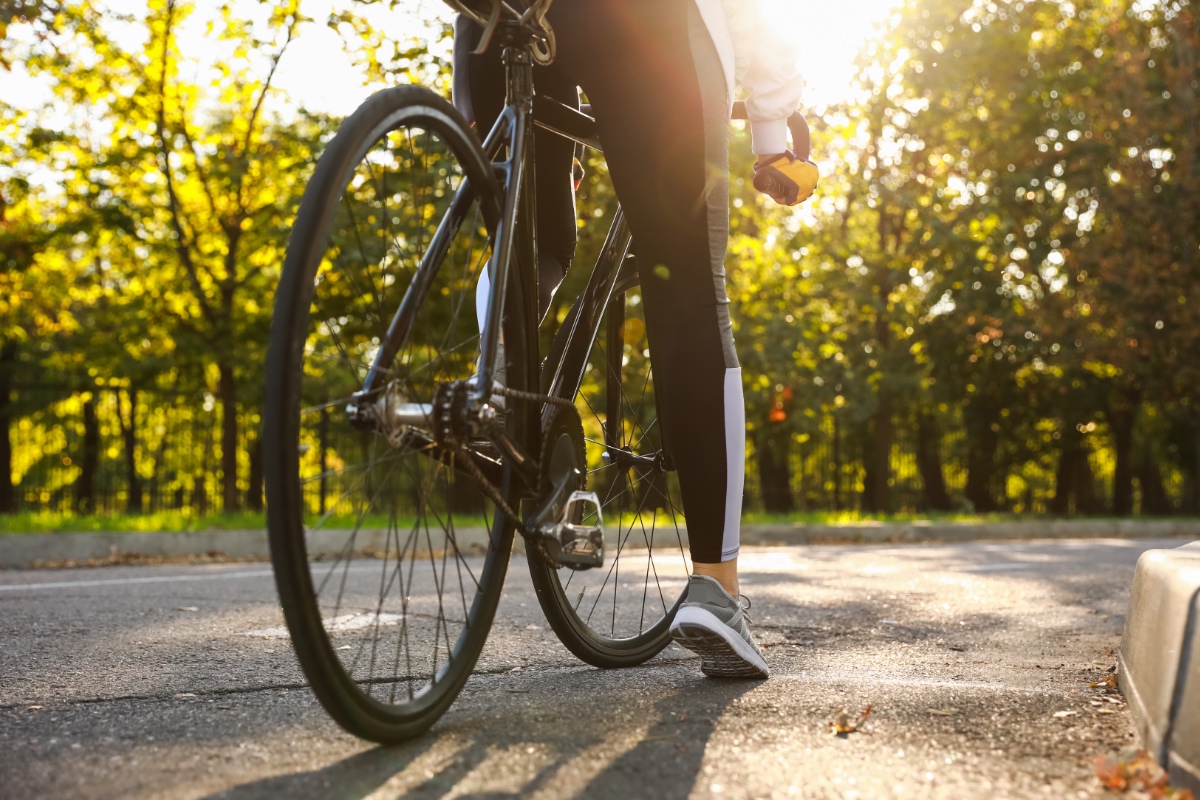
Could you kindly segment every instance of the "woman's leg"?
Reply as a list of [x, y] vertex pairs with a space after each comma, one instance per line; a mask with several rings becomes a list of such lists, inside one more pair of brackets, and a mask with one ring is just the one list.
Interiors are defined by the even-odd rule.
[[[539, 315], [544, 315], [574, 256], [577, 235], [573, 178], [574, 142], [541, 129], [535, 133], [535, 181], [537, 198]], [[496, 43], [481, 55], [472, 54], [481, 33], [480, 26], [460, 15], [455, 26], [453, 86], [455, 106], [476, 128], [481, 139], [486, 135], [504, 107], [505, 95], [505, 70], [501, 58], [501, 47]], [[548, 67], [537, 67], [534, 74], [537, 91], [574, 108], [579, 106], [577, 85], [553, 64]]]
[[712, 573], [736, 597], [736, 564], [744, 477], [745, 425], [740, 369], [733, 343], [723, 265], [728, 236], [728, 170], [727, 147], [729, 100], [718, 55], [692, 0], [556, 0], [549, 17], [558, 37], [558, 62], [580, 83], [593, 106], [614, 186], [628, 217], [638, 258], [665, 445], [679, 473], [692, 557], [698, 574]]

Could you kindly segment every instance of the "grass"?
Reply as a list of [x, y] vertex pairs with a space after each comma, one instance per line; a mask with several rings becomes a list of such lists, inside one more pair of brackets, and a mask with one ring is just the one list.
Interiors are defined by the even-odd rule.
[[140, 514], [88, 515], [42, 511], [38, 512], [25, 512], [13, 515], [0, 515], [0, 534], [44, 533], [49, 532], [141, 532], [262, 529], [265, 525], [265, 515], [261, 513], [236, 513], [200, 517], [177, 511], [169, 511]]
[[[252, 530], [265, 528], [265, 514], [248, 512], [200, 517], [176, 511], [164, 511], [137, 515], [127, 514], [92, 516], [53, 512], [25, 512], [13, 515], [0, 515], [0, 534], [18, 534], [60, 532], [145, 532], [223, 530]], [[838, 525], [864, 525], [876, 523], [936, 522], [969, 524], [1029, 520], [1045, 520], [1051, 518], [1009, 514], [934, 513], [865, 514], [852, 511], [835, 512], [800, 512], [789, 514], [770, 514], [759, 512], [748, 512], [742, 516], [743, 524]], [[347, 515], [330, 518], [322, 527], [326, 529], [341, 529], [355, 527], [355, 517]], [[383, 515], [372, 515], [362, 521], [362, 528], [386, 528], [389, 520]], [[483, 527], [483, 518], [456, 516], [455, 523], [458, 527]], [[413, 525], [413, 519], [400, 519], [400, 530], [406, 530]], [[632, 517], [624, 514], [621, 521], [627, 527], [632, 521]], [[608, 517], [606, 525], [614, 525], [616, 520]], [[431, 521], [431, 527], [441, 527]]]
[[[12, 515], [0, 515], [0, 535], [60, 532], [178, 532], [216, 530], [260, 530], [266, 527], [265, 513], [243, 512], [200, 517], [177, 511], [165, 511], [140, 514], [86, 515], [52, 512], [28, 512]], [[358, 519], [352, 515], [336, 515], [328, 518], [321, 527], [328, 530], [354, 528]], [[385, 514], [367, 516], [361, 520], [360, 527], [368, 529], [383, 529], [388, 527], [389, 519]], [[482, 527], [485, 523], [481, 516], [461, 515], [455, 514], [454, 523], [457, 528]], [[398, 519], [395, 524], [403, 531], [410, 530], [416, 521], [413, 517]], [[440, 530], [441, 526], [432, 519], [428, 523], [431, 530]], [[306, 522], [316, 522], [314, 517]]]
[[980, 514], [961, 512], [905, 513], [871, 514], [854, 511], [814, 512], [795, 512], [787, 514], [774, 514], [762, 512], [747, 512], [742, 515], [742, 524], [798, 524], [847, 525], [881, 523], [906, 523], [922, 521], [933, 522], [984, 523], [1030, 519], [1036, 517], [1002, 513]]

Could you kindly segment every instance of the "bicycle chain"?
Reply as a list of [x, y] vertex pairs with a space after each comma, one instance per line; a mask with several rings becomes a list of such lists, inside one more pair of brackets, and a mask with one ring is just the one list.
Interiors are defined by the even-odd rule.
[[498, 386], [493, 388], [493, 394], [520, 400], [537, 402], [541, 402], [546, 404], [573, 407], [575, 404], [572, 400], [519, 390], [516, 390]]
[[457, 446], [460, 452], [453, 455], [464, 455], [459, 460], [464, 469], [477, 481], [482, 492], [489, 497], [508, 518], [513, 521], [516, 528], [524, 537], [527, 533], [523, 521], [517, 513], [508, 503], [499, 490], [490, 481], [472, 460], [466, 452], [466, 447], [460, 443]]

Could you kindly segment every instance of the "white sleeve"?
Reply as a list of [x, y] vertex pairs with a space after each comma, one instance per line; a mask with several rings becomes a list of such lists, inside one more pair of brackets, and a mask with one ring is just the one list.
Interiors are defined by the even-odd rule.
[[[734, 48], [737, 80], [748, 93], [746, 108], [752, 132], [754, 154], [776, 154], [787, 149], [787, 119], [799, 106], [805, 83], [797, 65], [798, 49], [787, 34], [792, 33], [772, 24], [769, 9], [770, 3], [763, 0], [723, 0]], [[790, 4], [800, 0], [781, 0]]]

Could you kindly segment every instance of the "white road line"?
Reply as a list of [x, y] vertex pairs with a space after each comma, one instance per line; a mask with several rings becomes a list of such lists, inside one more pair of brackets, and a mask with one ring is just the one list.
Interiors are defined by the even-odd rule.
[[185, 581], [230, 579], [270, 576], [274, 573], [270, 570], [255, 570], [253, 571], [213, 573], [116, 579], [53, 582], [21, 584], [0, 584], [0, 591], [11, 591], [87, 587], [114, 586]]

